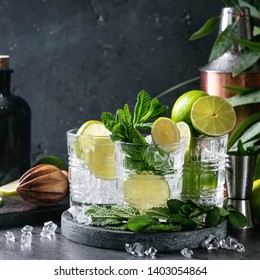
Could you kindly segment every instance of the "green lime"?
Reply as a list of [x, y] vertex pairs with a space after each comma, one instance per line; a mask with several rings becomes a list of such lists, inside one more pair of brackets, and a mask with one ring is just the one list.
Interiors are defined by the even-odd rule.
[[42, 164], [48, 164], [53, 165], [62, 170], [68, 170], [68, 167], [66, 163], [60, 158], [56, 156], [52, 155], [46, 155], [37, 159], [33, 165], [34, 166]]
[[151, 130], [151, 135], [154, 143], [162, 150], [166, 152], [170, 152], [176, 150], [176, 145], [180, 140], [180, 134], [178, 129], [176, 125], [172, 120], [172, 119], [164, 117], [159, 117], [153, 124]]
[[15, 180], [0, 187], [0, 195], [5, 196], [12, 196], [17, 195], [16, 189], [18, 185], [19, 180]]
[[191, 109], [195, 101], [204, 96], [205, 96], [209, 95], [205, 92], [200, 90], [192, 90], [183, 94], [178, 98], [174, 104], [172, 109], [171, 116], [172, 120], [176, 123], [184, 121], [188, 124], [191, 124], [190, 115]]
[[260, 223], [260, 179], [258, 179], [253, 182], [253, 187], [251, 197], [252, 211], [254, 219], [256, 223]]
[[146, 173], [148, 174], [134, 174], [130, 175], [128, 179], [124, 183], [124, 197], [125, 201], [135, 208], [141, 211], [145, 211], [151, 208], [155, 207], [166, 206], [167, 201], [170, 197], [170, 189], [168, 184], [162, 176]]
[[210, 136], [220, 136], [228, 133], [234, 128], [236, 121], [236, 115], [233, 107], [225, 98], [217, 96], [206, 96], [198, 99], [193, 105], [191, 111], [191, 119], [193, 127], [199, 132], [205, 135]]

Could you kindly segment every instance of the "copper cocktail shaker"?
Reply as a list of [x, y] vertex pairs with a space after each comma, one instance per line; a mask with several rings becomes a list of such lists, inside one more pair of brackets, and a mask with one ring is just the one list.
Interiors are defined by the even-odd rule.
[[[211, 62], [201, 68], [200, 69], [200, 88], [212, 95], [221, 96], [227, 98], [235, 95], [223, 87], [227, 86], [253, 88], [260, 88], [260, 64], [257, 63], [247, 71], [233, 77], [232, 74], [233, 69], [240, 57], [241, 53], [242, 47], [235, 43], [233, 43], [230, 49], [227, 50], [223, 55]], [[219, 32], [224, 31], [226, 27], [236, 21], [237, 23], [237, 38], [245, 40], [250, 40], [252, 37], [252, 28], [249, 8], [234, 8], [228, 7], [222, 9]], [[240, 106], [235, 108], [237, 116], [237, 122], [236, 127], [246, 118], [256, 112], [260, 111], [260, 103]]]

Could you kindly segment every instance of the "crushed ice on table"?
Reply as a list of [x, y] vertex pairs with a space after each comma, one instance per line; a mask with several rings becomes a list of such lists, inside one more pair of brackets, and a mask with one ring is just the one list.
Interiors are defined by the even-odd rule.
[[147, 251], [146, 249], [144, 253], [147, 257], [151, 258], [155, 258], [156, 252], [157, 254], [157, 249], [153, 248], [155, 247], [151, 247], [147, 249]]
[[217, 250], [219, 247], [219, 242], [215, 235], [210, 234], [206, 240], [204, 242], [203, 240], [202, 247], [203, 247], [210, 251], [215, 250]]
[[23, 233], [21, 234], [21, 238], [20, 240], [22, 245], [30, 245], [32, 241], [32, 233], [30, 232], [26, 232], [28, 233]]
[[191, 249], [187, 248], [184, 248], [181, 250], [181, 254], [186, 258], [192, 258], [193, 252]]
[[73, 220], [77, 221], [78, 223], [82, 223], [87, 225], [91, 224], [92, 220], [92, 217], [88, 215], [85, 214], [85, 210], [86, 211], [88, 207], [73, 206], [68, 209], [73, 218]]
[[11, 242], [15, 242], [15, 237], [13, 233], [14, 232], [8, 231], [5, 233], [6, 241]]
[[137, 242], [133, 244], [125, 244], [125, 247], [126, 251], [134, 256], [143, 257], [144, 255], [145, 249], [144, 251], [144, 246], [141, 244]]
[[57, 228], [57, 225], [51, 221], [47, 221], [49, 222], [45, 222], [41, 232], [40, 235], [43, 237], [50, 237], [56, 234], [55, 233], [55, 232]]
[[242, 245], [244, 244], [239, 243], [237, 239], [236, 238], [232, 236], [229, 236], [225, 239], [220, 240], [220, 247], [224, 249], [230, 250], [234, 250], [240, 252], [244, 252], [245, 250], [244, 246]]
[[33, 229], [33, 227], [29, 225], [25, 225], [21, 230], [22, 233], [32, 233]]

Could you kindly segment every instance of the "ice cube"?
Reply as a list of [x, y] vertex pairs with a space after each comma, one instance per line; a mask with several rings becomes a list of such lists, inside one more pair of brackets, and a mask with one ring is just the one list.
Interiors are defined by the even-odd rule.
[[14, 232], [8, 231], [5, 233], [6, 241], [11, 242], [15, 242], [15, 237], [13, 233]]
[[20, 240], [22, 245], [30, 245], [32, 241], [32, 233], [30, 232], [26, 233], [22, 233], [21, 236], [21, 240]]
[[215, 235], [210, 234], [208, 237], [202, 244], [203, 247], [210, 251], [213, 250], [217, 250], [219, 247], [219, 242]]
[[33, 231], [33, 227], [29, 225], [25, 225], [21, 230], [22, 233], [31, 233]]
[[125, 244], [125, 247], [126, 251], [134, 256], [143, 257], [144, 255], [144, 250], [145, 252], [143, 245], [137, 242], [133, 244]]
[[238, 245], [235, 250], [238, 252], [245, 252], [245, 248], [243, 244], [239, 243], [238, 244]]
[[156, 252], [157, 254], [157, 249], [153, 248], [155, 247], [151, 247], [149, 248], [144, 252], [147, 257], [151, 258], [155, 258]]
[[74, 220], [78, 222], [78, 223], [82, 223], [88, 225], [92, 222], [92, 220], [91, 216], [85, 214], [85, 210], [86, 211], [88, 207], [73, 206], [68, 209], [68, 210], [71, 214]]
[[181, 254], [186, 258], [192, 258], [193, 252], [191, 249], [187, 248], [184, 248], [181, 250]]
[[47, 222], [45, 222], [41, 232], [40, 235], [43, 237], [52, 237], [50, 236], [55, 235], [55, 232], [57, 228], [57, 225], [51, 221]]

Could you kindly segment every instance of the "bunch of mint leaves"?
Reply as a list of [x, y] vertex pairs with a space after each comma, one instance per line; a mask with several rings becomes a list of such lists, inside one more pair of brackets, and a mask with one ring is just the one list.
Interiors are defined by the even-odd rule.
[[[135, 103], [133, 115], [130, 111], [128, 104], [125, 104], [123, 108], [117, 110], [115, 114], [108, 112], [102, 112], [102, 121], [107, 129], [111, 132], [111, 140], [121, 142], [121, 147], [125, 155], [124, 162], [124, 166], [131, 170], [144, 171], [152, 171], [156, 174], [156, 165], [153, 159], [154, 152], [158, 152], [163, 156], [167, 156], [167, 153], [154, 147], [154, 149], [147, 149], [148, 144], [143, 134], [145, 132], [149, 131], [154, 120], [167, 114], [168, 110], [168, 106], [160, 104], [157, 98], [151, 99], [148, 93], [144, 89], [138, 93], [136, 105]], [[130, 144], [136, 144], [134, 145], [128, 145]]]
[[126, 205], [116, 205], [104, 206], [92, 205], [84, 214], [91, 216], [92, 220], [91, 226], [97, 226], [104, 227], [108, 229], [125, 231], [140, 232], [172, 232], [188, 230], [193, 230], [208, 227], [215, 227], [226, 220], [235, 227], [243, 227], [247, 225], [247, 219], [244, 215], [233, 208], [225, 206], [226, 207], [208, 206], [199, 204], [189, 200], [185, 202], [175, 199], [171, 199], [167, 201], [167, 207], [154, 207], [143, 213], [136, 209]]

